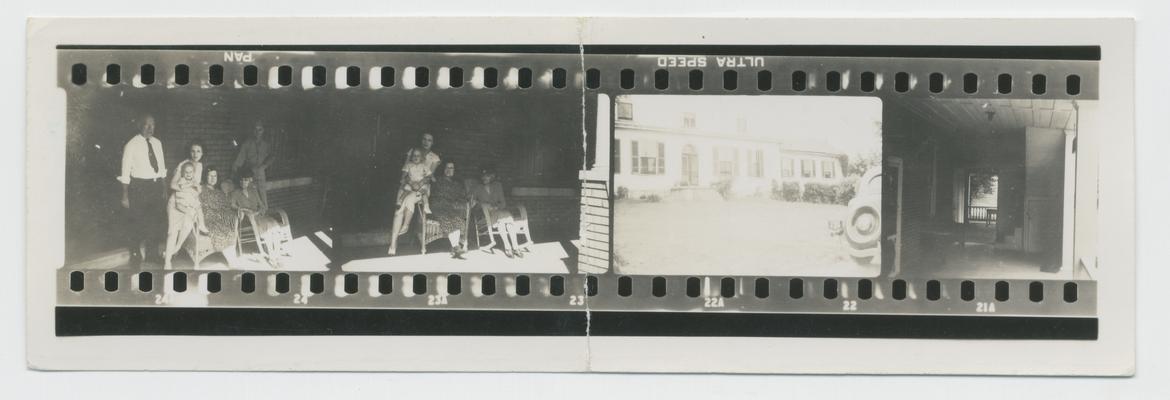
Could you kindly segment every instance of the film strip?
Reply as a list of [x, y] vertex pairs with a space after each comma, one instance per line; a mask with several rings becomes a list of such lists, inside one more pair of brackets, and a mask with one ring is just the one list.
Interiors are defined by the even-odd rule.
[[65, 47], [58, 64], [61, 88], [77, 90], [132, 87], [140, 89], [246, 89], [445, 90], [592, 90], [613, 94], [707, 94], [827, 95], [926, 98], [1097, 99], [1097, 61], [1086, 60], [926, 58], [916, 59], [837, 57], [567, 54], [391, 53], [243, 51], [84, 50]]
[[[755, 49], [756, 55], [710, 55], [695, 48], [664, 48], [632, 55], [643, 47], [498, 48], [355, 48], [351, 49], [113, 48], [69, 46], [59, 48], [58, 73], [72, 110], [85, 109], [87, 102], [108, 101], [111, 93], [141, 92], [164, 98], [200, 96], [233, 104], [286, 94], [323, 107], [334, 97], [429, 99], [481, 95], [503, 102], [534, 95], [561, 100], [577, 98], [587, 108], [571, 126], [584, 141], [569, 196], [581, 206], [573, 210], [581, 224], [571, 241], [576, 265], [560, 273], [500, 271], [474, 272], [400, 268], [383, 272], [349, 270], [339, 261], [324, 270], [265, 268], [221, 271], [103, 268], [74, 263], [58, 270], [58, 305], [115, 307], [346, 308], [584, 311], [779, 314], [870, 314], [1051, 317], [1096, 317], [1096, 286], [1073, 238], [1064, 238], [1065, 261], [1075, 272], [1056, 275], [890, 273], [884, 266], [877, 275], [758, 274], [724, 273], [714, 264], [709, 273], [629, 273], [614, 268], [614, 242], [623, 240], [614, 227], [623, 224], [614, 211], [621, 186], [611, 165], [628, 159], [613, 142], [622, 112], [615, 99], [625, 96], [785, 96], [877, 98], [885, 108], [883, 129], [891, 130], [891, 107], [922, 118], [986, 119], [994, 128], [996, 112], [1022, 121], [1019, 104], [1046, 100], [1047, 126], [1057, 126], [1055, 113], [1070, 121], [1075, 113], [1050, 104], [1076, 104], [1098, 100], [1098, 61], [1089, 56], [1066, 59], [959, 57], [963, 48], [937, 48], [930, 56], [890, 57], [843, 55], [770, 55], [768, 49]], [[1029, 236], [999, 228], [1003, 220], [984, 215], [978, 221], [996, 230], [991, 248], [998, 252], [1004, 241]], [[983, 103], [974, 114], [935, 114], [922, 103]], [[938, 254], [969, 243], [968, 237], [939, 240]], [[964, 227], [976, 219], [973, 203], [964, 205]], [[537, 188], [511, 191], [549, 196], [557, 190]], [[1065, 209], [1065, 225], [1075, 225], [1074, 209]], [[920, 237], [953, 237], [931, 232]], [[881, 221], [896, 218], [882, 210]], [[929, 246], [927, 239], [917, 239], [916, 246]], [[891, 138], [885, 137], [888, 162]], [[1079, 129], [1079, 121], [1061, 124]], [[908, 186], [924, 183], [906, 178]]]
[[1049, 316], [1090, 317], [1095, 315], [1095, 282], [962, 279], [900, 279], [780, 277], [660, 277], [603, 275], [405, 274], [270, 272], [185, 272], [120, 274], [114, 271], [90, 272], [72, 271], [65, 276], [69, 290], [59, 297], [60, 306], [108, 306], [201, 305], [225, 307], [337, 307], [423, 309], [583, 310], [587, 304], [594, 311], [743, 312], [754, 313], [850, 313], [873, 314]]

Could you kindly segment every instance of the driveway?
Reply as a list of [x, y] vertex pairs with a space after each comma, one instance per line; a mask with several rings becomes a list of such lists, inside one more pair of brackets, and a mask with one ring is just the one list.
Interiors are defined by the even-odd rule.
[[640, 200], [617, 200], [614, 207], [614, 234], [615, 266], [618, 273], [644, 275], [735, 275], [867, 277], [877, 276], [880, 270], [878, 264], [858, 265], [849, 258], [844, 244], [837, 238], [829, 236], [827, 227], [829, 219], [839, 219], [846, 210], [846, 206], [796, 203], [764, 199], [648, 202]]

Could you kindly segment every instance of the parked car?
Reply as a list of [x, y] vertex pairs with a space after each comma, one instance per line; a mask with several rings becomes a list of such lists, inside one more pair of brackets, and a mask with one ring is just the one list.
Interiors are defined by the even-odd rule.
[[850, 257], [859, 264], [870, 264], [876, 261], [880, 262], [881, 244], [881, 211], [882, 189], [882, 173], [880, 167], [874, 167], [866, 171], [857, 182], [856, 195], [847, 205], [847, 209], [841, 219], [829, 221], [829, 235], [840, 237], [848, 252]]

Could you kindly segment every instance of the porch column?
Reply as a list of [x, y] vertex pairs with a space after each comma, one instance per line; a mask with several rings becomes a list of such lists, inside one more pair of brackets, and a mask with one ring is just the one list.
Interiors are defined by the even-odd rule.
[[1075, 225], [1076, 206], [1075, 201], [1077, 189], [1076, 185], [1077, 171], [1077, 154], [1075, 150], [1076, 140], [1076, 130], [1066, 129], [1065, 132], [1063, 189], [1062, 242], [1061, 271], [1066, 273], [1074, 264], [1074, 257], [1075, 237], [1074, 233]]
[[[612, 155], [610, 151], [612, 136], [612, 112], [613, 104], [607, 94], [597, 94], [597, 114], [595, 152], [595, 161], [593, 167], [579, 172], [581, 191], [581, 208], [578, 256], [578, 273], [606, 273], [610, 267], [610, 166]], [[588, 137], [583, 129], [582, 137]]]

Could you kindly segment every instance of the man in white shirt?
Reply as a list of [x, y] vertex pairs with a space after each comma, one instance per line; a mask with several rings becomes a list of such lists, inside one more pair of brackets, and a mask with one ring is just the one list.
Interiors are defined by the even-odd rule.
[[128, 140], [123, 150], [121, 174], [117, 179], [122, 183], [122, 197], [121, 204], [127, 211], [131, 226], [129, 247], [132, 266], [138, 266], [147, 257], [162, 259], [159, 253], [159, 244], [166, 230], [165, 210], [167, 193], [165, 160], [161, 140], [154, 138], [155, 124], [154, 116], [146, 115], [143, 119], [141, 131]]

